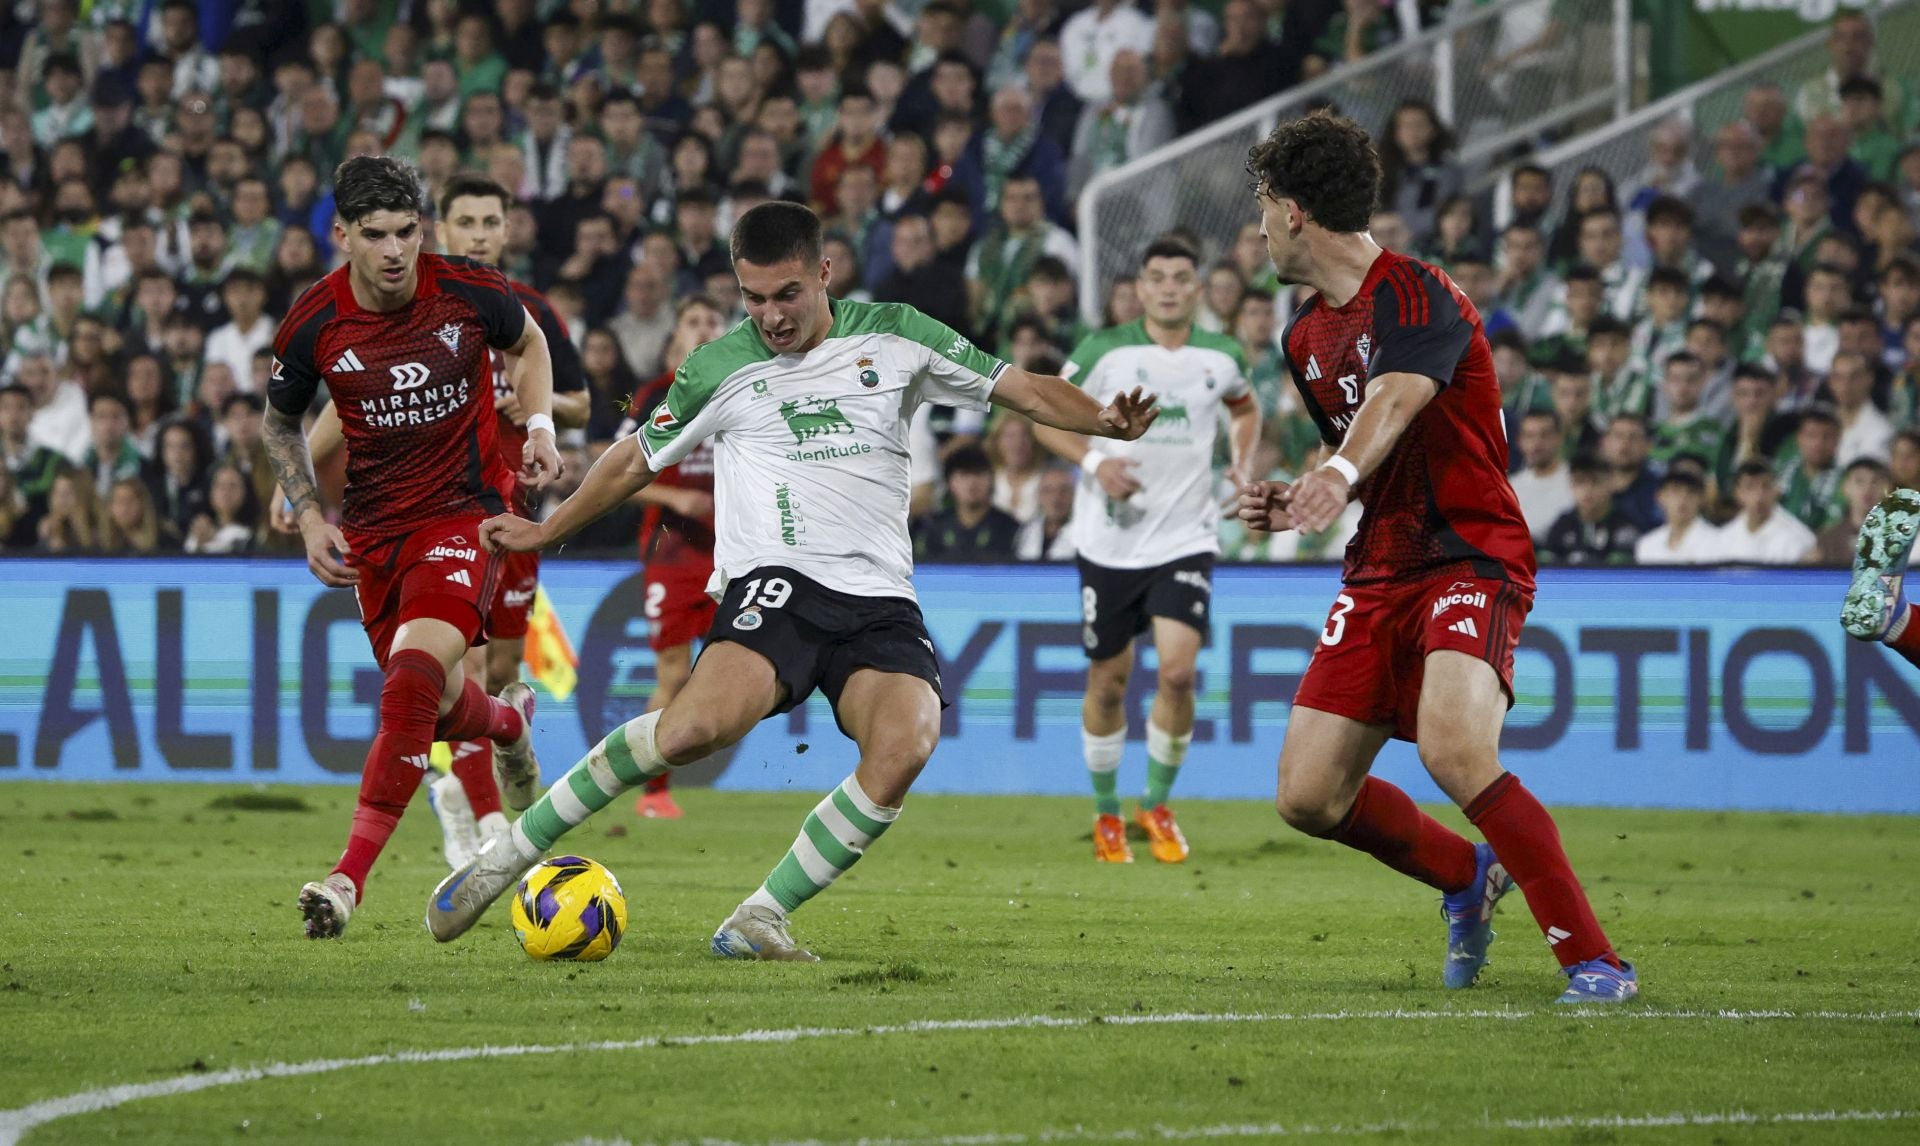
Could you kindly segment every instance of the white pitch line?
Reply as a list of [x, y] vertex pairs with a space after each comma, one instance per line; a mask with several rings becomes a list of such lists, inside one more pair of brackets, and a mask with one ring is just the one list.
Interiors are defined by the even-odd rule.
[[1079, 1125], [1029, 1133], [1012, 1132], [928, 1137], [868, 1137], [846, 1140], [786, 1139], [752, 1142], [708, 1137], [637, 1143], [625, 1138], [606, 1139], [590, 1137], [570, 1141], [562, 1146], [1029, 1146], [1090, 1140], [1144, 1142], [1260, 1137], [1343, 1137], [1449, 1131], [1456, 1133], [1494, 1129], [1528, 1132], [1580, 1129], [1652, 1129], [1685, 1126], [1737, 1126], [1831, 1124], [1899, 1121], [1920, 1118], [1920, 1112], [1901, 1110], [1830, 1110], [1762, 1114], [1738, 1110], [1726, 1112], [1678, 1112], [1660, 1115], [1579, 1117], [1574, 1116], [1528, 1119], [1484, 1120], [1448, 1127], [1440, 1124], [1397, 1121], [1353, 1124], [1277, 1123], [1107, 1129], [1092, 1129]]
[[125, 1084], [84, 1091], [0, 1111], [0, 1146], [16, 1146], [25, 1133], [54, 1120], [112, 1109], [133, 1101], [174, 1096], [265, 1079], [309, 1076], [362, 1067], [470, 1061], [480, 1059], [714, 1045], [785, 1043], [824, 1038], [1017, 1029], [1071, 1029], [1101, 1026], [1439, 1020], [1523, 1020], [1533, 1018], [1587, 1020], [1804, 1021], [1818, 1020], [1879, 1022], [1920, 1020], [1920, 1011], [1841, 1012], [1837, 1011], [1572, 1009], [1544, 1010], [1387, 1010], [1286, 1013], [1138, 1013], [1080, 1018], [1040, 1015], [987, 1019], [927, 1020], [859, 1028], [800, 1027], [721, 1034], [699, 1034], [557, 1044], [511, 1045], [400, 1051], [354, 1057], [276, 1063], [181, 1075], [148, 1083]]

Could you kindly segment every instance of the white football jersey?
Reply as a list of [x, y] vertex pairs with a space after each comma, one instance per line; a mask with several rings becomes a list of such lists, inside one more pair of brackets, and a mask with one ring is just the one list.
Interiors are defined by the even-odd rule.
[[827, 339], [803, 355], [773, 353], [750, 319], [692, 354], [677, 373], [665, 399], [639, 433], [647, 463], [657, 471], [681, 461], [698, 441], [714, 439], [716, 593], [730, 580], [766, 564], [790, 567], [840, 593], [914, 598], [908, 517], [910, 486], [909, 424], [923, 401], [982, 410], [1006, 365], [941, 323], [906, 305], [836, 301]]
[[1095, 444], [1102, 453], [1138, 463], [1131, 472], [1142, 488], [1124, 502], [1113, 501], [1090, 472], [1081, 472], [1072, 519], [1073, 536], [1080, 556], [1099, 566], [1126, 569], [1150, 568], [1198, 553], [1218, 553], [1218, 509], [1213, 492], [1213, 450], [1228, 404], [1250, 399], [1245, 353], [1234, 339], [1194, 328], [1185, 346], [1170, 350], [1151, 341], [1142, 320], [1090, 334], [1075, 350], [1062, 374], [1104, 405], [1138, 386], [1158, 396], [1159, 417], [1144, 436], [1132, 442], [1102, 439]]

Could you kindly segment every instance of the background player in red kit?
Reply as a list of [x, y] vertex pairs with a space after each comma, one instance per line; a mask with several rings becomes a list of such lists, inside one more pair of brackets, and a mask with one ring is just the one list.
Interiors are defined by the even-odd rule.
[[[512, 754], [478, 741], [457, 741], [451, 745], [453, 783], [436, 782], [433, 792], [447, 842], [447, 857], [452, 867], [462, 866], [484, 839], [507, 829], [493, 772], [498, 768], [507, 806], [523, 811], [537, 795], [538, 773], [515, 769]], [[503, 554], [494, 598], [488, 607], [486, 647], [469, 651], [464, 667], [468, 676], [483, 679], [486, 691], [516, 707], [531, 703], [531, 690], [518, 676], [538, 583], [538, 554]], [[515, 200], [503, 186], [484, 177], [463, 174], [452, 177], [442, 190], [437, 235], [444, 253], [496, 267], [506, 242], [506, 215]], [[530, 287], [509, 279], [511, 289], [545, 336], [553, 371], [552, 418], [560, 429], [586, 426], [590, 403], [579, 356], [563, 320], [541, 294]], [[512, 385], [509, 359], [497, 350], [491, 357], [500, 456], [509, 470], [518, 466], [528, 439], [527, 423], [533, 412], [521, 402]], [[529, 518], [537, 516], [524, 485], [514, 498], [514, 510]]]
[[[442, 828], [444, 853], [451, 867], [462, 867], [485, 838], [508, 830], [494, 768], [499, 765], [506, 782], [506, 804], [524, 810], [537, 794], [538, 774], [514, 767], [515, 756], [485, 741], [457, 741], [450, 745], [450, 772], [428, 788]], [[467, 650], [463, 668], [468, 678], [483, 681], [486, 692], [516, 707], [533, 703], [518, 675], [538, 581], [538, 554], [509, 554], [502, 557], [493, 598], [487, 607], [487, 645]], [[444, 253], [495, 267], [506, 243], [506, 212], [514, 200], [502, 185], [483, 177], [463, 173], [450, 179], [442, 190], [436, 236]], [[539, 291], [509, 279], [514, 295], [536, 321], [546, 339], [553, 370], [552, 416], [558, 428], [585, 426], [590, 410], [579, 358], [563, 321]], [[490, 352], [499, 454], [508, 470], [519, 468], [528, 436], [526, 424], [531, 414], [518, 400], [510, 380], [511, 363], [503, 352]], [[309, 453], [320, 464], [345, 443], [336, 405], [325, 407], [308, 436]], [[513, 498], [516, 512], [535, 517], [524, 485]], [[274, 523], [287, 533], [296, 528], [276, 497]]]
[[[353, 586], [383, 682], [377, 730], [366, 764], [348, 847], [331, 874], [302, 888], [300, 904], [309, 938], [332, 938], [342, 933], [373, 865], [424, 774], [432, 740], [485, 737], [522, 758], [531, 757], [530, 714], [493, 699], [461, 670], [463, 655], [482, 636], [498, 563], [478, 545], [478, 524], [508, 506], [516, 481], [497, 451], [489, 346], [518, 355], [515, 390], [530, 416], [523, 475], [538, 488], [559, 473], [549, 404], [553, 377], [545, 338], [498, 272], [466, 260], [421, 253], [420, 185], [412, 169], [386, 156], [347, 160], [335, 173], [335, 237], [348, 261], [299, 297], [276, 334], [265, 431], [269, 458], [299, 524], [312, 572], [327, 586]], [[342, 530], [328, 524], [319, 506], [302, 420], [323, 379], [339, 412], [349, 452]]]
[[[1317, 291], [1297, 312], [1282, 341], [1296, 384], [1332, 455], [1296, 482], [1257, 482], [1244, 487], [1238, 515], [1251, 529], [1325, 529], [1357, 495], [1366, 511], [1346, 556], [1343, 585], [1295, 699], [1279, 763], [1278, 810], [1292, 827], [1354, 847], [1441, 891], [1449, 926], [1445, 985], [1469, 987], [1486, 961], [1494, 904], [1516, 882], [1569, 980], [1560, 1003], [1623, 1002], [1638, 993], [1636, 975], [1613, 952], [1564, 853], [1552, 816], [1498, 760], [1499, 734], [1512, 697], [1513, 653], [1535, 589], [1531, 538], [1506, 475], [1508, 458], [1493, 359], [1474, 306], [1441, 271], [1377, 246], [1366, 232], [1379, 184], [1379, 161], [1367, 134], [1352, 121], [1322, 111], [1280, 126], [1249, 157], [1264, 236], [1279, 278]], [[1367, 773], [1389, 737], [1414, 741], [1431, 776], [1489, 841], [1476, 846], [1420, 811], [1402, 790]]]
[[[649, 643], [655, 654], [656, 687], [646, 711], [664, 709], [692, 675], [693, 645], [711, 627], [716, 605], [706, 588], [713, 572], [713, 450], [711, 441], [701, 441], [682, 462], [661, 472], [635, 499], [649, 508], [642, 522], [640, 546], [644, 572], [644, 610], [650, 626]], [[680, 365], [693, 350], [719, 337], [725, 330], [726, 315], [718, 303], [706, 295], [685, 298], [676, 309], [676, 324], [664, 357], [664, 372], [637, 391], [628, 407], [629, 424], [620, 428], [620, 438], [632, 433], [664, 398]], [[670, 772], [648, 780], [634, 807], [640, 817], [677, 819], [684, 815], [669, 792]]]

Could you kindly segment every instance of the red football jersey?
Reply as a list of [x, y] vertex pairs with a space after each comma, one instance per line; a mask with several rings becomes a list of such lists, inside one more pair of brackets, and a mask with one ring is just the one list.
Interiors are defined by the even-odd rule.
[[514, 493], [513, 471], [502, 464], [493, 403], [491, 350], [516, 345], [524, 330], [525, 310], [499, 271], [469, 260], [424, 253], [418, 259], [418, 291], [409, 305], [392, 312], [367, 312], [354, 300], [346, 265], [325, 276], [298, 299], [276, 333], [269, 399], [277, 411], [294, 416], [306, 412], [323, 377], [339, 413], [348, 449], [347, 483], [342, 508], [344, 529], [357, 548], [443, 519], [504, 513]]
[[1348, 547], [1343, 578], [1349, 584], [1467, 575], [1506, 580], [1531, 592], [1536, 566], [1531, 536], [1507, 476], [1509, 454], [1492, 356], [1475, 306], [1440, 269], [1397, 253], [1383, 251], [1369, 270], [1357, 294], [1344, 307], [1330, 307], [1317, 295], [1302, 305], [1287, 328], [1283, 344], [1295, 382], [1327, 445], [1339, 446], [1372, 378], [1394, 372], [1431, 377], [1440, 387], [1436, 396], [1412, 421], [1383, 464], [1355, 491], [1365, 510], [1356, 535]]
[[[552, 367], [553, 392], [557, 393], [583, 390], [585, 383], [580, 357], [571, 340], [566, 324], [543, 296], [531, 287], [513, 280], [507, 280], [513, 293], [539, 326], [546, 338]], [[496, 430], [502, 464], [517, 476], [523, 465], [525, 444], [528, 436], [526, 428], [501, 415], [497, 420]], [[512, 395], [513, 388], [506, 372], [506, 361], [503, 352], [494, 349], [490, 354], [495, 404]], [[532, 516], [528, 490], [521, 488], [514, 507], [524, 515]]]
[[[640, 531], [642, 559], [648, 563], [712, 565], [714, 542], [713, 520], [687, 517], [657, 505], [648, 505]], [[711, 439], [701, 441], [681, 462], [656, 475], [655, 483], [712, 493], [714, 489], [714, 457]], [[644, 426], [649, 415], [663, 401], [673, 380], [673, 371], [667, 371], [640, 388], [628, 406], [628, 415], [637, 425]]]

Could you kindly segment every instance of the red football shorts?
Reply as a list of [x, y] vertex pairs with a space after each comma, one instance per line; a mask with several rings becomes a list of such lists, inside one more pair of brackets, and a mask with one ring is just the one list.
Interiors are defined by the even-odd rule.
[[494, 598], [500, 563], [499, 555], [487, 553], [478, 543], [480, 516], [431, 524], [407, 534], [355, 550], [350, 559], [359, 576], [356, 592], [363, 623], [378, 664], [384, 670], [395, 634], [405, 622], [426, 617], [443, 621], [457, 628], [472, 646], [486, 643], [486, 610]]
[[655, 651], [687, 644], [705, 636], [713, 621], [716, 605], [705, 589], [714, 569], [710, 562], [695, 563], [653, 563], [646, 566], [644, 584], [644, 611], [650, 627], [649, 645]]
[[1439, 650], [1458, 651], [1485, 661], [1495, 669], [1511, 703], [1514, 653], [1533, 595], [1499, 579], [1448, 577], [1420, 583], [1385, 583], [1343, 587], [1296, 693], [1295, 704], [1370, 724], [1389, 726], [1395, 738], [1417, 740], [1417, 716], [1426, 655]]
[[497, 590], [487, 614], [487, 634], [490, 639], [520, 639], [526, 636], [537, 588], [540, 558], [538, 551], [522, 553], [501, 553]]

